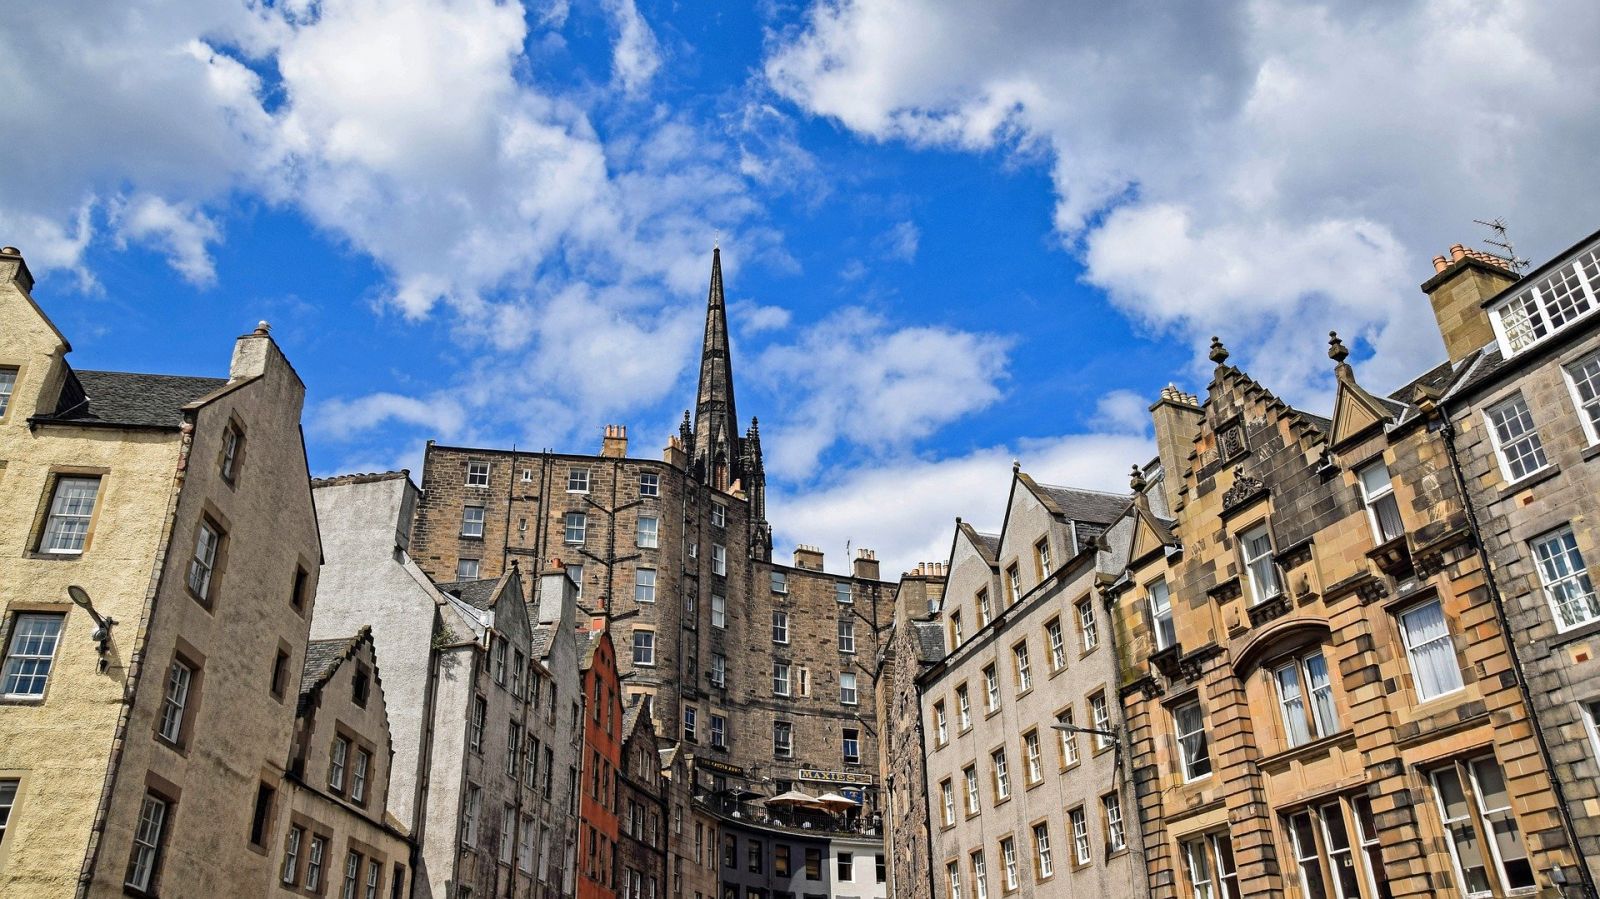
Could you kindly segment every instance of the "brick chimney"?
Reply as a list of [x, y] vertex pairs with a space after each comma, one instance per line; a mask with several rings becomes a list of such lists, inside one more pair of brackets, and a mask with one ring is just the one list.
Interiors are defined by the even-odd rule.
[[819, 571], [823, 570], [824, 556], [819, 547], [801, 544], [796, 546], [793, 555], [793, 567], [800, 569]]
[[31, 291], [34, 281], [21, 253], [16, 247], [10, 246], [0, 247], [0, 283], [15, 283], [23, 292], [31, 295]]
[[853, 561], [853, 577], [860, 579], [878, 580], [880, 575], [879, 563], [874, 550], [862, 548], [857, 550], [856, 557]]
[[1434, 258], [1435, 275], [1420, 286], [1429, 297], [1450, 361], [1455, 362], [1496, 340], [1485, 303], [1521, 278], [1511, 269], [1509, 260], [1457, 244], [1451, 247], [1448, 258], [1442, 255]]
[[600, 456], [604, 458], [625, 458], [627, 454], [627, 442], [626, 427], [622, 425], [606, 425], [605, 427]]
[[1203, 419], [1203, 413], [1197, 396], [1185, 393], [1169, 383], [1161, 392], [1159, 400], [1150, 407], [1159, 457], [1164, 474], [1162, 484], [1167, 509], [1172, 510], [1176, 508], [1184, 470], [1188, 467], [1188, 458]]

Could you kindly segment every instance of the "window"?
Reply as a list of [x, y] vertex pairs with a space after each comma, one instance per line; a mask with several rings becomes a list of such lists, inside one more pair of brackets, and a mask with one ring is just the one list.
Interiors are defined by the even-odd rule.
[[482, 487], [488, 487], [490, 478], [490, 463], [483, 461], [469, 461], [466, 480], [467, 486]]
[[271, 677], [271, 691], [276, 697], [283, 698], [286, 689], [290, 658], [288, 654], [280, 649], [275, 654]]
[[1562, 329], [1591, 311], [1597, 279], [1600, 275], [1600, 262], [1592, 249], [1570, 260], [1539, 282], [1529, 286], [1494, 310], [1498, 333], [1508, 350], [1505, 355], [1510, 356]]
[[1359, 869], [1356, 864], [1344, 809], [1339, 802], [1324, 804], [1318, 811], [1328, 868], [1339, 899], [1360, 899], [1360, 882]]
[[194, 669], [182, 661], [174, 658], [169, 670], [157, 734], [168, 743], [177, 745], [182, 735], [184, 720], [194, 674]]
[[953, 783], [950, 779], [945, 779], [940, 784], [942, 819], [944, 826], [952, 826], [956, 820], [956, 813]]
[[952, 651], [960, 645], [964, 640], [964, 636], [960, 612], [959, 610], [952, 610], [949, 617], [950, 649]]
[[351, 741], [342, 736], [336, 736], [330, 749], [330, 760], [328, 784], [331, 791], [337, 794], [343, 793], [345, 785], [345, 778]]
[[1400, 538], [1404, 533], [1398, 502], [1393, 490], [1390, 474], [1386, 466], [1381, 460], [1359, 470], [1357, 474], [1372, 529], [1377, 543], [1382, 544]]
[[772, 610], [772, 642], [776, 644], [785, 644], [789, 643], [788, 628], [788, 612], [784, 610]]
[[1546, 467], [1548, 461], [1525, 400], [1519, 394], [1490, 407], [1485, 413], [1504, 476], [1508, 481], [1515, 482]]
[[841, 581], [834, 584], [836, 602], [840, 604], [853, 604], [853, 592], [852, 583]]
[[[513, 660], [510, 672], [510, 691], [514, 697], [521, 697], [524, 673], [526, 668], [525, 658], [520, 650], [513, 650]], [[364, 692], [363, 698], [359, 705], [365, 706]], [[365, 684], [364, 673], [357, 676], [363, 678], [362, 683]]]
[[484, 534], [485, 508], [480, 505], [465, 505], [463, 509], [463, 513], [461, 529], [461, 536], [472, 538], [482, 538]]
[[293, 885], [297, 884], [299, 877], [299, 857], [305, 832], [303, 828], [298, 826], [291, 826], [285, 837], [285, 845], [283, 863], [280, 874], [280, 880], [285, 884]]
[[1555, 615], [1558, 629], [1565, 630], [1600, 618], [1600, 602], [1596, 596], [1592, 582], [1576, 543], [1574, 534], [1570, 526], [1563, 526], [1559, 530], [1534, 540], [1532, 546], [1533, 554], [1545, 595]]
[[18, 369], [14, 367], [0, 367], [0, 419], [5, 416], [9, 408], [9, 404], [14, 390]]
[[1080, 806], [1071, 810], [1069, 814], [1069, 823], [1073, 837], [1075, 863], [1079, 865], [1088, 864], [1091, 860], [1091, 850], [1085, 810]]
[[696, 741], [696, 719], [697, 715], [695, 707], [690, 706], [685, 706], [683, 710], [683, 739], [691, 743]]
[[100, 477], [77, 477], [61, 476], [56, 482], [41, 548], [45, 553], [71, 554], [80, 553], [85, 549], [100, 482]]
[[[223, 439], [223, 446], [220, 464], [220, 472], [223, 478], [230, 483], [234, 481], [243, 438], [242, 433], [237, 425], [230, 422], [224, 430]], [[3, 414], [3, 407], [0, 407], [0, 414]]]
[[1019, 878], [1014, 840], [1011, 836], [1000, 839], [1000, 848], [1003, 862], [1005, 891], [1009, 892], [1018, 888]]
[[988, 895], [986, 873], [986, 860], [982, 849], [971, 852], [970, 859], [974, 882], [974, 894], [977, 899], [987, 899]]
[[189, 589], [202, 600], [209, 600], [211, 586], [217, 560], [218, 548], [222, 538], [218, 528], [208, 519], [202, 519], [197, 528], [195, 550], [189, 566], [187, 582]]
[[4, 697], [9, 698], [39, 698], [43, 696], [53, 664], [53, 656], [58, 644], [64, 616], [60, 614], [32, 613], [17, 613], [15, 617], [4, 665]]
[[774, 662], [773, 667], [773, 692], [775, 696], [786, 697], [790, 695], [791, 682], [790, 675], [790, 665], [785, 662]]
[[475, 580], [479, 578], [480, 574], [480, 560], [467, 558], [458, 559], [456, 575], [456, 580]]
[[977, 594], [975, 602], [977, 614], [977, 621], [980, 629], [988, 625], [993, 618], [993, 611], [989, 593], [987, 589], [980, 589]]
[[[567, 512], [564, 518], [564, 539], [567, 544], [581, 545], [585, 542], [586, 532], [586, 514], [582, 512]], [[581, 581], [577, 582], [581, 585]]]
[[996, 666], [992, 663], [984, 667], [983, 672], [985, 687], [986, 712], [991, 713], [999, 709], [1000, 701], [999, 684]]
[[637, 522], [636, 544], [642, 548], [658, 548], [659, 542], [659, 520], [655, 517], [645, 517], [641, 516]]
[[1097, 751], [1103, 750], [1110, 747], [1113, 741], [1109, 735], [1111, 724], [1106, 698], [1104, 692], [1097, 692], [1090, 697], [1091, 717], [1091, 724], [1094, 729], [1102, 732], [1094, 734], [1094, 743]]
[[1094, 608], [1091, 600], [1086, 598], [1078, 602], [1076, 606], [1082, 649], [1084, 653], [1091, 651], [1098, 645], [1098, 634]]
[[633, 661], [635, 665], [650, 667], [655, 666], [655, 632], [647, 630], [634, 630], [633, 635]]
[[859, 764], [861, 760], [860, 755], [860, 748], [859, 729], [845, 728], [842, 731], [842, 753], [845, 764], [850, 765]]
[[1014, 666], [1014, 671], [1019, 692], [1025, 692], [1031, 689], [1033, 685], [1029, 654], [1025, 640], [1012, 647]]
[[469, 747], [475, 752], [481, 754], [483, 749], [483, 741], [487, 712], [487, 704], [484, 697], [479, 696], [474, 699], [471, 718], [469, 724]]
[[[1498, 892], [1530, 888], [1536, 885], [1532, 867], [1512, 809], [1503, 773], [1493, 756], [1483, 756], [1435, 770], [1431, 775], [1439, 812], [1449, 836], [1458, 881], [1468, 897], [1489, 896]], [[1489, 851], [1486, 859], [1483, 848], [1487, 843]]]
[[1210, 775], [1212, 768], [1202, 710], [1199, 702], [1191, 702], [1173, 709], [1174, 730], [1177, 737], [1181, 769], [1186, 783]]
[[805, 850], [806, 878], [812, 880], [821, 880], [821, 852], [820, 848], [808, 848]]
[[712, 663], [709, 674], [711, 685], [720, 688], [726, 687], [726, 657], [719, 653], [714, 653], [712, 657]]
[[[1322, 652], [1315, 652], [1277, 667], [1273, 674], [1287, 739], [1290, 746], [1297, 746], [1314, 739], [1328, 736], [1336, 732], [1339, 726], [1327, 665]], [[1307, 708], [1305, 692], [1310, 693], [1310, 708]]]
[[774, 755], [781, 758], [786, 758], [792, 756], [793, 749], [792, 740], [792, 724], [784, 721], [776, 721], [774, 725], [773, 735]]
[[947, 879], [950, 899], [960, 899], [964, 896], [959, 862], [948, 862], [947, 867]]
[[660, 495], [659, 482], [659, 475], [655, 473], [640, 473], [639, 478], [639, 494], [643, 497], [655, 497]]
[[328, 841], [326, 837], [319, 835], [312, 835], [307, 858], [305, 884], [306, 889], [311, 892], [317, 892], [322, 888], [323, 872]]
[[1052, 569], [1050, 548], [1048, 538], [1043, 538], [1035, 544], [1035, 558], [1039, 577], [1042, 581], [1051, 573]]
[[1049, 650], [1049, 658], [1050, 668], [1052, 672], [1058, 671], [1064, 668], [1066, 664], [1063, 627], [1059, 618], [1052, 618], [1045, 625]]
[[711, 714], [710, 719], [710, 740], [712, 748], [726, 748], [726, 719], [723, 715]]
[[935, 703], [933, 707], [934, 713], [936, 745], [941, 746], [947, 743], [949, 738], [947, 710], [944, 701], [940, 700]]
[[770, 584], [771, 592], [778, 594], [788, 594], [787, 576], [786, 572], [774, 570], [770, 572]]
[[855, 653], [855, 629], [853, 620], [846, 617], [839, 617], [837, 626], [838, 640], [838, 651], [842, 653]]
[[303, 610], [308, 596], [309, 574], [304, 567], [297, 566], [294, 578], [291, 596], [291, 606], [297, 610]]
[[1038, 733], [1036, 729], [1030, 731], [1023, 735], [1023, 744], [1025, 764], [1025, 776], [1028, 784], [1032, 785], [1041, 782], [1043, 774], [1040, 742]]
[[991, 757], [995, 802], [1000, 802], [1009, 798], [1011, 790], [1006, 758], [1004, 748], [992, 751]]
[[1107, 849], [1109, 853], [1120, 852], [1126, 848], [1126, 832], [1120, 802], [1120, 797], [1116, 792], [1102, 796], [1102, 806], [1104, 822], [1106, 830]]
[[590, 489], [590, 473], [588, 468], [573, 467], [569, 469], [567, 483], [567, 491], [573, 493], [588, 493]]
[[1282, 591], [1275, 563], [1272, 558], [1272, 546], [1269, 531], [1265, 525], [1260, 525], [1240, 535], [1239, 540], [1252, 593], [1253, 603], [1258, 604], [1277, 597]]
[[1157, 650], [1165, 650], [1177, 644], [1169, 587], [1164, 579], [1159, 579], [1149, 585], [1147, 589], [1153, 631]]
[[840, 674], [840, 702], [845, 705], [858, 705], [857, 682], [856, 674], [849, 672], [845, 672]]
[[[1369, 798], [1359, 794], [1351, 800], [1357, 825], [1357, 835], [1364, 860], [1369, 887], [1374, 895], [1382, 897], [1392, 897], [1392, 893], [1385, 868], [1374, 815]], [[1230, 845], [1229, 868], [1236, 882], [1237, 874], [1233, 871]]]
[[476, 847], [478, 840], [478, 815], [481, 798], [481, 791], [479, 787], [468, 783], [466, 798], [462, 806], [462, 815], [461, 838], [463, 845], [471, 848]]
[[506, 661], [508, 645], [507, 640], [496, 635], [491, 637], [491, 649], [490, 656], [492, 660], [494, 681], [498, 685], [504, 686], [506, 682]]
[[147, 792], [144, 797], [136, 824], [125, 883], [130, 888], [140, 891], [150, 891], [153, 885], [162, 847], [165, 826], [170, 808], [169, 802], [155, 794]]
[[966, 814], [970, 816], [980, 813], [980, 805], [978, 778], [975, 766], [967, 766], [963, 771], [966, 800]]
[[504, 864], [508, 864], [512, 861], [516, 824], [516, 813], [513, 806], [504, 806], [500, 834], [498, 860]]
[[1433, 599], [1400, 614], [1401, 631], [1413, 674], [1418, 701], [1426, 701], [1462, 688], [1463, 684], [1454, 648], [1440, 600]]
[[[1069, 730], [1058, 730], [1059, 747], [1062, 760], [1061, 764], [1063, 768], [1077, 764], [1080, 760], [1080, 752], [1077, 740], [1077, 732]], [[1074, 715], [1073, 710], [1070, 706], [1057, 715], [1057, 720], [1061, 723], [1070, 726], [1074, 724]]]
[[971, 728], [972, 720], [969, 692], [966, 684], [960, 684], [956, 690], [960, 728], [964, 731]]
[[641, 568], [635, 571], [635, 603], [654, 603], [656, 599], [656, 581], [657, 573], [655, 569]]
[[1192, 899], [1241, 899], [1237, 870], [1234, 863], [1230, 837], [1226, 834], [1214, 834], [1185, 841], [1182, 845], [1183, 860], [1190, 883]]
[[1288, 827], [1291, 845], [1299, 871], [1299, 880], [1303, 896], [1328, 896], [1317, 845], [1315, 828], [1311, 812], [1303, 811], [1288, 817]]
[[[253, 810], [250, 833], [250, 843], [265, 849], [271, 824], [272, 813], [275, 797], [275, 788], [264, 782], [259, 784]], [[4, 796], [5, 782], [0, 781], [0, 841], [3, 841], [3, 833], [6, 810], [9, 805]]]
[[1052, 877], [1054, 872], [1051, 851], [1048, 827], [1047, 823], [1042, 822], [1033, 826], [1032, 830], [1036, 876], [1040, 879], [1046, 879]]
[[726, 525], [726, 507], [718, 503], [712, 502], [710, 518], [712, 526], [723, 529]]
[[713, 574], [719, 576], [726, 576], [727, 572], [727, 554], [726, 547], [721, 544], [713, 544], [712, 551], [712, 566]]
[[575, 586], [576, 590], [576, 598], [581, 600], [583, 592], [583, 565], [579, 564], [568, 564], [564, 566], [567, 576]]
[[[1566, 366], [1564, 371], [1589, 444], [1600, 443], [1600, 352], [1596, 352]], [[0, 368], [0, 416], [4, 416], [4, 385], [5, 371]]]
[[347, 854], [343, 883], [341, 890], [341, 899], [355, 899], [359, 884], [362, 867], [363, 855], [351, 849]]
[[837, 858], [837, 879], [844, 882], [853, 881], [854, 877], [853, 870], [853, 853], [845, 852], [839, 852]]
[[761, 873], [763, 869], [763, 854], [764, 846], [761, 840], [749, 839], [747, 843], [748, 870], [753, 873]]

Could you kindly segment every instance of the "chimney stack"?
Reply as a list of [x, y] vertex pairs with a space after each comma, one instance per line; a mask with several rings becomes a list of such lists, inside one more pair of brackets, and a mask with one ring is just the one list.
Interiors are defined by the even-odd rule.
[[30, 295], [34, 280], [19, 250], [12, 246], [0, 247], [0, 283], [13, 282], [25, 293]]
[[880, 573], [879, 563], [873, 550], [864, 548], [857, 550], [856, 557], [853, 562], [853, 577], [860, 579], [878, 580]]
[[600, 455], [603, 458], [625, 458], [627, 454], [627, 444], [626, 427], [622, 425], [605, 425], [604, 433]]
[[824, 555], [819, 547], [801, 544], [796, 546], [793, 555], [793, 564], [795, 568], [808, 570], [823, 571]]
[[1203, 418], [1202, 410], [1197, 395], [1186, 393], [1170, 384], [1161, 391], [1159, 400], [1150, 407], [1159, 457], [1164, 474], [1162, 485], [1168, 510], [1176, 508], [1183, 475]]
[[1512, 270], [1510, 261], [1486, 252], [1467, 248], [1459, 243], [1452, 246], [1448, 256], [1436, 256], [1432, 262], [1437, 273], [1420, 287], [1429, 297], [1450, 361], [1457, 362], [1495, 340], [1494, 330], [1484, 303], [1518, 281], [1521, 277]]

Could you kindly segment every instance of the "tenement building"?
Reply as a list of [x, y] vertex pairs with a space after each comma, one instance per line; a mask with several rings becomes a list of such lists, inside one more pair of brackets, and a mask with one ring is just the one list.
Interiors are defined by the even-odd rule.
[[[320, 554], [299, 425], [304, 386], [263, 325], [236, 341], [226, 379], [83, 370], [68, 363], [69, 342], [32, 300], [32, 278], [21, 255], [8, 246], [0, 250], [0, 722], [0, 896], [231, 895], [243, 884], [267, 885], [279, 861], [278, 849], [295, 811], [286, 801], [286, 767], [300, 718], [296, 708]], [[409, 864], [393, 846], [369, 831], [367, 856]], [[328, 864], [344, 859], [345, 844], [326, 846]]]
[[1140, 840], [1123, 730], [1112, 631], [1101, 609], [1097, 588], [1112, 572], [1107, 530], [1130, 502], [1127, 496], [1040, 484], [1019, 469], [1014, 472], [1004, 523], [998, 535], [983, 534], [957, 519], [940, 615], [947, 640], [944, 657], [917, 677], [927, 747], [925, 804], [931, 815], [933, 895], [946, 899], [996, 896], [1129, 895], [1129, 885], [1142, 883]]
[[877, 746], [871, 679], [882, 633], [892, 617], [892, 585], [880, 581], [877, 560], [861, 550], [846, 574], [826, 573], [821, 551], [802, 546], [788, 565], [773, 561], [759, 430], [754, 419], [743, 431], [736, 411], [720, 254], [713, 255], [697, 401], [659, 460], [629, 457], [626, 430], [607, 426], [598, 456], [428, 445], [411, 553], [423, 570], [438, 580], [495, 577], [516, 561], [560, 559], [576, 584], [584, 615], [604, 625], [613, 636], [624, 695], [650, 694], [654, 725], [666, 740], [682, 740], [722, 778], [769, 796], [793, 787], [818, 792], [834, 789], [866, 805], [867, 819], [877, 810]]
[[1437, 397], [1463, 369], [1446, 362], [1384, 398], [1358, 384], [1336, 336], [1329, 344], [1338, 382], [1331, 421], [1294, 408], [1228, 361], [1227, 349], [1213, 340], [1215, 372], [1203, 400], [1169, 391], [1153, 409], [1171, 516], [1140, 502], [1126, 575], [1110, 589], [1125, 661], [1120, 687], [1127, 709], [1152, 895], [1352, 897], [1556, 895], [1577, 859], [1562, 823], [1557, 792], [1544, 764], [1465, 501], [1438, 428]]

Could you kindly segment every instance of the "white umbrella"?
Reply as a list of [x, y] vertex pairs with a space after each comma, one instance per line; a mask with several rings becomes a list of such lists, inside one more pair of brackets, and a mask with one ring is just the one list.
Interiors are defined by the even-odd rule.
[[845, 796], [835, 793], [830, 792], [815, 798], [816, 803], [830, 808], [836, 806], [842, 809], [846, 809], [858, 806], [858, 802]]
[[803, 792], [795, 790], [791, 790], [764, 800], [764, 804], [771, 806], [778, 805], [817, 805], [818, 799]]

